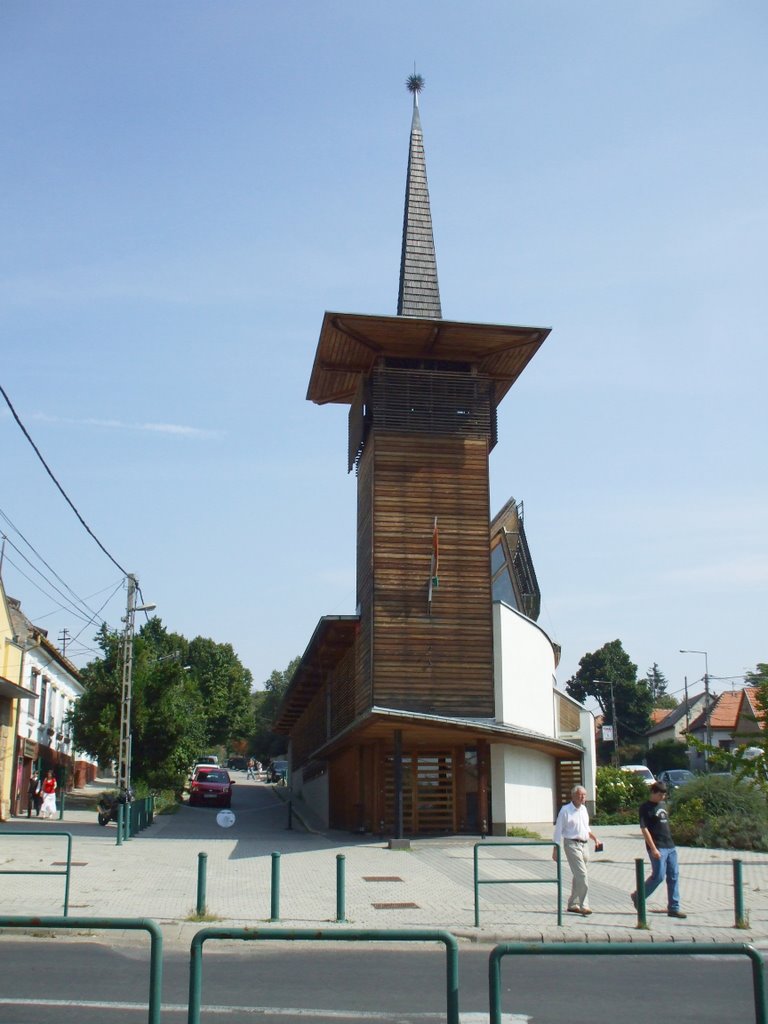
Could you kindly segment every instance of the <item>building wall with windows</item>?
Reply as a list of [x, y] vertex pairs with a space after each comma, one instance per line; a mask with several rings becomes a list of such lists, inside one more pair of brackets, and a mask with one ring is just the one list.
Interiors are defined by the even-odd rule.
[[9, 597], [8, 602], [15, 633], [24, 648], [21, 670], [21, 685], [30, 693], [29, 697], [19, 700], [16, 719], [15, 756], [11, 802], [12, 813], [26, 813], [27, 786], [33, 766], [42, 772], [52, 769], [56, 775], [60, 790], [81, 786], [95, 778], [97, 765], [94, 759], [74, 749], [71, 727], [67, 718], [83, 691], [77, 668], [48, 640], [46, 631], [34, 626], [22, 612], [18, 601]]

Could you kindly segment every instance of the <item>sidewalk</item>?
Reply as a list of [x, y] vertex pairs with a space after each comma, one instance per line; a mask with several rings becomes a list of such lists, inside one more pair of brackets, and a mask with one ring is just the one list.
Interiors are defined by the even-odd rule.
[[[241, 808], [234, 804], [237, 820], [231, 830], [218, 827], [214, 810], [181, 807], [176, 814], [160, 816], [147, 830], [118, 848], [115, 826], [98, 827], [95, 811], [65, 807], [64, 821], [17, 818], [0, 826], [0, 869], [49, 869], [65, 860], [66, 840], [49, 833], [66, 830], [74, 835], [69, 917], [147, 917], [159, 922], [167, 945], [188, 947], [193, 935], [204, 926], [270, 928], [272, 852], [280, 852], [280, 927], [335, 929], [337, 855], [344, 855], [346, 923], [357, 928], [441, 928], [472, 942], [748, 942], [768, 948], [768, 854], [679, 848], [682, 899], [687, 921], [667, 918], [663, 888], [648, 903], [648, 930], [640, 930], [628, 893], [634, 888], [636, 858], [645, 856], [639, 830], [627, 825], [598, 828], [606, 852], [592, 857], [589, 874], [592, 916], [585, 918], [564, 912], [571, 876], [563, 862], [563, 925], [557, 926], [555, 884], [491, 885], [481, 886], [479, 929], [474, 926], [473, 836], [412, 839], [410, 851], [393, 851], [378, 837], [306, 831], [294, 813], [292, 831], [287, 829], [287, 806], [271, 787], [260, 785]], [[7, 915], [61, 915], [64, 895], [64, 876], [0, 875], [0, 904]], [[480, 878], [552, 879], [551, 847], [486, 847], [480, 851]], [[733, 857], [743, 860], [744, 902], [750, 928], [734, 929]], [[199, 853], [206, 853], [208, 921], [189, 920], [195, 912]], [[36, 834], [34, 839], [2, 834], [15, 829]], [[125, 941], [144, 941], [139, 933], [125, 932]], [[552, 826], [538, 825], [537, 830], [548, 840]]]

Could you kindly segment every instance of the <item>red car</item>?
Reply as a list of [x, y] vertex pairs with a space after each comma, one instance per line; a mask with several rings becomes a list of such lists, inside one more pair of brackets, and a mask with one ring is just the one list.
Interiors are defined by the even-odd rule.
[[202, 804], [217, 804], [227, 808], [231, 806], [232, 788], [235, 783], [231, 780], [227, 771], [219, 768], [203, 766], [197, 769], [191, 782], [189, 800], [189, 805]]

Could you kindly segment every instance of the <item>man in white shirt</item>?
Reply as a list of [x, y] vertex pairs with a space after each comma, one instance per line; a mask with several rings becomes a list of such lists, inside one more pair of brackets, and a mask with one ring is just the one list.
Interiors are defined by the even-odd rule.
[[[597, 848], [599, 840], [589, 829], [589, 816], [585, 806], [586, 792], [584, 786], [576, 785], [571, 791], [571, 802], [561, 808], [557, 818], [553, 840], [558, 846], [562, 840], [569, 867], [573, 876], [572, 886], [567, 907], [568, 912], [577, 913], [588, 917], [592, 912], [589, 907], [588, 888], [589, 839], [593, 839]], [[557, 848], [553, 852], [553, 860], [557, 860]]]

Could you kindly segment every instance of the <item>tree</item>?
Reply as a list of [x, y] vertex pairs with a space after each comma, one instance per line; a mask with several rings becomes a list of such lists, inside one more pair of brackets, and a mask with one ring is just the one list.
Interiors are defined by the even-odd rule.
[[231, 740], [242, 738], [250, 733], [253, 727], [253, 713], [251, 697], [252, 675], [240, 662], [231, 645], [217, 643], [213, 640], [198, 637], [189, 643], [186, 661], [190, 668], [190, 673], [198, 687], [205, 705], [206, 721], [205, 746], [228, 745]]
[[[637, 743], [645, 734], [650, 726], [650, 714], [653, 702], [647, 680], [637, 680], [637, 668], [624, 650], [621, 641], [617, 639], [604, 645], [595, 652], [585, 654], [580, 660], [578, 672], [566, 683], [566, 689], [570, 696], [583, 704], [590, 696], [598, 703], [606, 724], [618, 725], [619, 740]], [[615, 701], [616, 724], [613, 715], [613, 705]]]
[[[181, 635], [168, 632], [156, 616], [148, 621], [134, 638], [132, 684], [131, 735], [132, 778], [155, 788], [179, 788], [190, 764], [210, 745], [226, 742], [231, 736], [250, 733], [253, 721], [250, 697], [251, 674], [242, 666], [230, 645], [197, 638], [190, 643]], [[105, 764], [118, 760], [122, 685], [121, 634], [103, 627], [96, 639], [103, 653], [82, 670], [84, 692], [71, 714], [75, 745]]]
[[646, 673], [646, 681], [650, 691], [653, 702], [653, 707], [658, 708], [673, 708], [677, 706], [677, 701], [666, 693], [668, 682], [665, 676], [659, 668], [655, 661], [652, 666]]
[[255, 728], [252, 740], [252, 751], [258, 759], [265, 762], [285, 752], [287, 745], [286, 738], [273, 732], [272, 728], [275, 721], [278, 709], [299, 664], [301, 659], [297, 655], [282, 672], [274, 669], [264, 684], [264, 688], [252, 695], [254, 712]]

